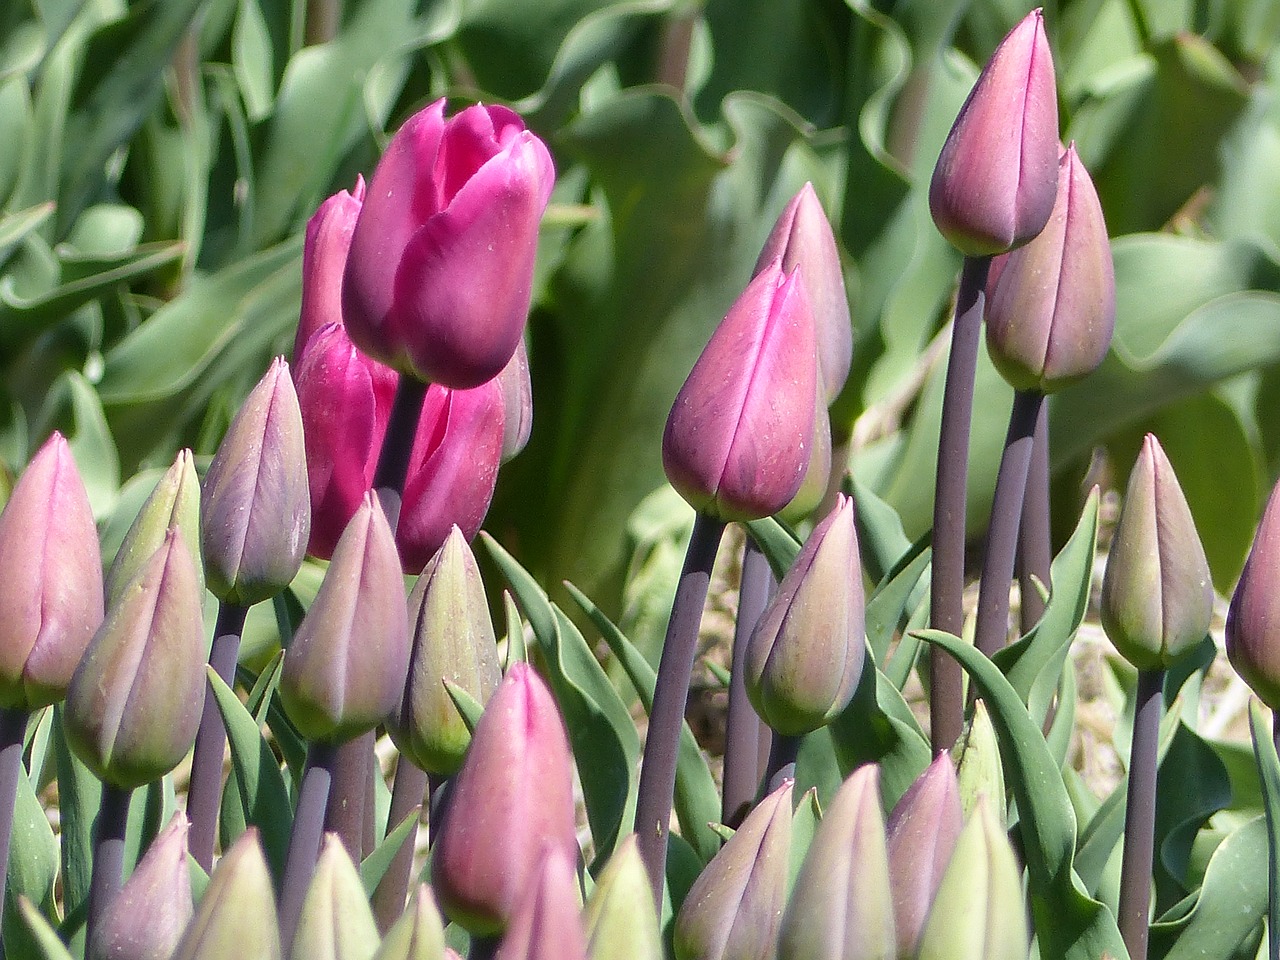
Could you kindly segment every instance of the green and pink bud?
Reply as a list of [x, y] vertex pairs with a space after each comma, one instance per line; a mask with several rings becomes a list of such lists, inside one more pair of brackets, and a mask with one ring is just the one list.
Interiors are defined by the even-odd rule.
[[240, 960], [280, 960], [281, 956], [274, 889], [258, 836], [257, 828], [249, 827], [236, 841], [218, 862], [193, 917], [171, 960], [224, 960], [229, 956]]
[[410, 895], [408, 908], [387, 932], [372, 960], [442, 960], [446, 957], [445, 938], [443, 922], [430, 889], [426, 884], [419, 884]]
[[343, 324], [341, 304], [343, 276], [355, 226], [366, 192], [363, 177], [358, 175], [352, 192], [342, 190], [326, 199], [308, 222], [305, 233], [302, 263], [302, 292], [299, 324], [295, 337], [293, 356], [295, 364], [299, 361], [310, 337], [323, 326], [332, 323]]
[[549, 844], [529, 885], [520, 896], [513, 916], [495, 956], [495, 960], [586, 960], [587, 954], [576, 873], [576, 859], [571, 857], [561, 848]]
[[653, 900], [651, 886], [634, 834], [630, 834], [618, 844], [598, 878], [585, 910], [585, 922], [590, 960], [663, 960], [664, 956], [659, 920]]
[[1232, 666], [1260, 699], [1274, 710], [1280, 710], [1280, 591], [1275, 587], [1280, 580], [1280, 484], [1276, 485], [1270, 497], [1254, 539], [1252, 547], [1229, 606], [1225, 631], [1226, 648]]
[[337, 834], [327, 834], [303, 903], [291, 950], [293, 960], [368, 960], [379, 940], [376, 924], [357, 869]]

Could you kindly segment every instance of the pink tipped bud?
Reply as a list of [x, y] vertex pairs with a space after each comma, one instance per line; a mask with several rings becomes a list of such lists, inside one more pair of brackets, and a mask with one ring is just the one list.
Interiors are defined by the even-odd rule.
[[342, 324], [341, 297], [343, 275], [354, 229], [365, 195], [364, 179], [358, 175], [352, 192], [343, 190], [331, 196], [322, 203], [306, 225], [302, 267], [302, 296], [299, 325], [295, 338], [293, 354], [295, 363], [300, 359], [307, 342], [316, 331], [330, 323]]
[[514, 915], [495, 956], [495, 960], [586, 960], [586, 945], [580, 909], [574, 859], [569, 857], [563, 849], [548, 846], [530, 883], [519, 899]]
[[1280, 591], [1276, 587], [1280, 573], [1280, 484], [1276, 485], [1269, 499], [1246, 563], [1231, 601], [1226, 622], [1225, 637], [1227, 651], [1231, 664], [1259, 698], [1274, 710], [1280, 709]]

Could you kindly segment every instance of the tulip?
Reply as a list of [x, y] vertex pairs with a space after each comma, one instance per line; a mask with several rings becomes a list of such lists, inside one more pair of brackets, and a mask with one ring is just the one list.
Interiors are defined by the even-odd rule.
[[662, 445], [664, 469], [673, 487], [696, 509], [724, 520], [757, 519], [780, 511], [798, 492], [810, 462], [818, 375], [813, 316], [797, 270], [785, 276], [778, 259], [754, 278], [716, 330], [678, 394], [666, 424]]
[[940, 154], [929, 188], [930, 209], [939, 231], [966, 256], [983, 256], [1003, 252], [1031, 240], [1044, 228], [1054, 204], [1059, 147], [1057, 101], [1053, 64], [1040, 9], [1035, 9], [1016, 25], [997, 47], [961, 109]]
[[352, 338], [366, 353], [404, 374], [453, 388], [473, 388], [495, 377], [509, 361], [521, 337], [529, 308], [539, 220], [550, 198], [555, 175], [549, 152], [512, 111], [502, 106], [471, 106], [446, 121], [441, 99], [410, 118], [395, 135], [373, 175], [353, 235], [342, 288], [343, 312]]
[[371, 485], [381, 444], [386, 431], [397, 382], [394, 371], [362, 355], [351, 342], [343, 326], [331, 322], [313, 333], [295, 364], [294, 377], [302, 416], [312, 519], [308, 553], [324, 559], [330, 558], [341, 535]]
[[784, 209], [768, 238], [757, 261], [756, 272], [761, 272], [780, 256], [783, 271], [788, 272], [803, 264], [802, 278], [814, 319], [824, 407], [833, 403], [847, 379], [852, 357], [852, 324], [839, 253], [832, 228], [811, 183], [806, 183]]
[[229, 956], [240, 960], [280, 960], [281, 954], [272, 881], [259, 841], [257, 829], [251, 826], [236, 841], [218, 863], [192, 920], [173, 955], [173, 960], [223, 960]]
[[1029, 941], [1020, 870], [1006, 832], [984, 798], [957, 838], [953, 854], [940, 883], [920, 939], [917, 960], [1028, 960]]
[[358, 175], [352, 192], [343, 190], [327, 198], [308, 222], [305, 234], [302, 265], [302, 295], [299, 323], [295, 338], [293, 354], [295, 364], [300, 359], [311, 336], [322, 327], [332, 323], [343, 324], [341, 304], [343, 276], [354, 229], [365, 195], [365, 183], [362, 176]]
[[1056, 200], [1045, 229], [1025, 246], [993, 260], [987, 286], [986, 331], [988, 350], [997, 369], [1016, 390], [1033, 390], [1048, 394], [1085, 376], [1103, 361], [1112, 340], [1115, 314], [1115, 286], [1113, 262], [1101, 205], [1091, 179], [1071, 144], [1059, 161]]
[[327, 834], [305, 898], [290, 954], [294, 960], [368, 960], [378, 945], [378, 932], [357, 870], [340, 839], [334, 834]]
[[206, 574], [210, 590], [222, 601], [248, 607], [283, 590], [297, 576], [310, 532], [310, 503], [307, 481], [301, 468], [305, 459], [302, 417], [286, 361], [280, 356], [253, 389], [232, 422], [206, 474], [201, 514]]
[[107, 909], [102, 919], [99, 937], [90, 954], [90, 960], [169, 960], [193, 915], [193, 904], [187, 856], [188, 820], [180, 810], [151, 844], [117, 897]]
[[532, 881], [520, 897], [510, 924], [495, 955], [495, 960], [586, 960], [587, 954], [575, 873], [575, 860], [562, 849], [549, 845], [546, 849]]
[[832, 455], [832, 435], [829, 415], [819, 396], [814, 405], [815, 419], [809, 446], [811, 454], [800, 488], [792, 499], [780, 512], [780, 518], [786, 522], [795, 524], [809, 517], [820, 505], [831, 481]]
[[128, 791], [169, 773], [191, 748], [200, 719], [205, 691], [205, 636], [202, 615], [202, 599], [194, 561], [177, 528], [171, 528], [162, 545], [127, 586], [93, 638], [71, 680], [64, 717], [65, 734], [72, 749], [101, 781]]
[[787, 892], [791, 838], [793, 781], [787, 780], [756, 806], [691, 886], [675, 922], [673, 945], [677, 960], [749, 960], [769, 958], [776, 942]]
[[838, 494], [836, 506], [814, 529], [761, 617], [747, 645], [744, 677], [748, 694], [759, 715], [775, 731], [791, 737], [822, 727], [847, 706], [862, 674], [865, 647], [863, 586], [852, 500]]
[[943, 751], [898, 801], [887, 822], [887, 846], [899, 956], [914, 956], [925, 918], [963, 826], [963, 821], [956, 774], [949, 755]]
[[442, 960], [446, 955], [443, 923], [430, 889], [426, 884], [419, 884], [410, 899], [409, 907], [388, 931], [372, 960]]
[[402, 754], [423, 770], [451, 776], [460, 766], [471, 736], [444, 683], [446, 679], [468, 692], [478, 703], [485, 704], [501, 682], [496, 639], [477, 562], [456, 524], [441, 548], [423, 570], [409, 599], [410, 620], [413, 638], [409, 672], [400, 709], [388, 729]]
[[818, 826], [797, 879], [779, 934], [778, 960], [895, 960], [897, 949], [884, 820], [880, 809], [878, 768], [868, 765], [854, 772], [839, 789]]
[[664, 955], [658, 916], [650, 894], [650, 883], [641, 858], [634, 834], [630, 834], [618, 844], [596, 881], [596, 885], [586, 906], [584, 919], [588, 940], [588, 954], [591, 960], [663, 960]]
[[511, 359], [497, 378], [502, 390], [504, 409], [504, 430], [501, 459], [504, 463], [514, 457], [524, 449], [531, 433], [533, 413], [533, 403], [528, 354], [522, 338]]
[[1148, 433], [1133, 469], [1108, 559], [1101, 596], [1101, 617], [1106, 633], [1122, 656], [1141, 670], [1164, 669], [1206, 637], [1212, 616], [1214, 593], [1208, 565], [1192, 514], [1170, 463], [1156, 438]]
[[1226, 648], [1232, 666], [1260, 699], [1274, 710], [1280, 710], [1280, 592], [1275, 586], [1280, 565], [1280, 483], [1270, 497], [1229, 607], [1225, 631]]
[[[200, 485], [191, 451], [185, 448], [178, 455], [146, 500], [126, 534], [107, 573], [105, 589], [106, 605], [111, 608], [118, 601], [122, 590], [161, 545], [169, 528], [177, 525], [185, 541], [193, 551], [200, 542]], [[203, 589], [203, 573], [200, 557], [194, 556]]]
[[374, 494], [367, 493], [334, 551], [333, 558], [320, 589], [286, 651], [279, 690], [286, 713], [306, 739], [330, 745], [350, 739], [372, 729], [396, 709], [403, 687], [409, 656], [409, 639], [399, 558], [387, 520]]
[[533, 883], [546, 844], [573, 861], [578, 855], [574, 818], [571, 753], [563, 723], [551, 691], [527, 663], [514, 663], [480, 719], [463, 765], [453, 782], [450, 812], [435, 839], [430, 878], [445, 914], [475, 935], [488, 936], [503, 930], [510, 922], [522, 892]]
[[63, 698], [73, 673], [103, 617], [102, 567], [96, 529], [87, 494], [65, 438], [55, 431], [35, 455], [18, 482], [0, 518], [0, 636], [0, 707], [29, 712]]

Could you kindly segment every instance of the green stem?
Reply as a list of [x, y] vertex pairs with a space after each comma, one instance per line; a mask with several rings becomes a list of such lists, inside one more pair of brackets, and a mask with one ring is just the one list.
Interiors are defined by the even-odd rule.
[[1149, 928], [1149, 910], [1153, 859], [1159, 730], [1163, 701], [1164, 669], [1139, 671], [1128, 778], [1128, 788], [1118, 911], [1118, 924], [1131, 960], [1146, 960]]

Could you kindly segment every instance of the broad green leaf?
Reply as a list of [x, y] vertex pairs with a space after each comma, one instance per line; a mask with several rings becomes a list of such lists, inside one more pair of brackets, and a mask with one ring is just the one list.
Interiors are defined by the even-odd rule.
[[62, 708], [56, 705], [51, 744], [55, 759], [59, 790], [61, 879], [64, 921], [70, 921], [73, 915], [85, 907], [90, 886], [92, 867], [92, 829], [100, 795], [100, 785], [93, 775], [70, 750], [63, 731]]
[[884, 580], [899, 564], [912, 546], [912, 542], [905, 534], [901, 520], [895, 510], [883, 500], [867, 485], [854, 478], [853, 483], [853, 495], [855, 499], [855, 514], [861, 558], [871, 577], [877, 582]]
[[1269, 892], [1267, 914], [1269, 937], [1280, 937], [1280, 756], [1277, 752], [1274, 721], [1269, 724], [1260, 704], [1255, 700], [1250, 703], [1249, 711], [1251, 732], [1260, 780], [1264, 796], [1267, 845], [1269, 853], [1267, 874]]
[[274, 92], [274, 76], [273, 53], [268, 28], [257, 0], [239, 0], [238, 9], [233, 34], [233, 69], [244, 100], [246, 112], [250, 121], [257, 122], [263, 119], [270, 113]]
[[999, 741], [1003, 765], [1020, 814], [1018, 827], [1029, 878], [1029, 894], [1042, 960], [1095, 960], [1108, 952], [1118, 960], [1128, 957], [1113, 915], [1104, 905], [1088, 896], [1074, 870], [1076, 821], [1059, 766], [1049, 751], [1037, 722], [1029, 715], [1016, 690], [981, 652], [949, 634], [931, 630], [920, 633], [923, 639], [944, 649], [960, 662], [986, 701]]
[[746, 524], [752, 538], [769, 561], [770, 566], [776, 579], [781, 580], [793, 564], [802, 544], [798, 536], [774, 517], [767, 517], [762, 519], [749, 521]]
[[36, 906], [24, 898], [19, 901], [19, 909], [28, 931], [28, 936], [22, 939], [31, 941], [34, 949], [39, 952], [29, 955], [46, 960], [74, 960], [73, 956], [59, 937], [57, 932]]
[[931, 550], [925, 538], [910, 545], [897, 562], [886, 574], [867, 601], [865, 615], [867, 641], [878, 662], [886, 661], [889, 646], [902, 620], [914, 591], [931, 562]]
[[16, 212], [0, 214], [0, 266], [2, 266], [17, 246], [26, 235], [48, 220], [56, 207], [51, 203], [42, 203]]
[[371, 898], [406, 839], [416, 830], [419, 820], [419, 811], [415, 809], [390, 831], [386, 835], [373, 851], [364, 858], [360, 865], [361, 880], [367, 896]]
[[462, 686], [446, 678], [444, 682], [446, 691], [457, 708], [461, 718], [469, 733], [473, 734], [484, 710], [484, 705], [474, 697]]
[[23, 921], [18, 908], [18, 897], [25, 898], [50, 916], [55, 916], [54, 887], [59, 865], [58, 842], [26, 772], [23, 768], [17, 778], [4, 905], [3, 935], [7, 956], [18, 957], [29, 954], [34, 948], [30, 929]]
[[1155, 836], [1156, 861], [1154, 876], [1158, 904], [1167, 904], [1194, 890], [1200, 878], [1193, 873], [1194, 847], [1199, 833], [1214, 813], [1227, 807], [1230, 802], [1230, 781], [1225, 767], [1210, 745], [1183, 722], [1177, 727], [1158, 773]]
[[36, 435], [45, 435], [58, 428], [66, 436], [89, 497], [95, 516], [103, 516], [111, 511], [118, 495], [120, 478], [119, 458], [96, 392], [79, 373], [70, 370], [60, 378], [46, 397], [46, 406], [36, 427]]

